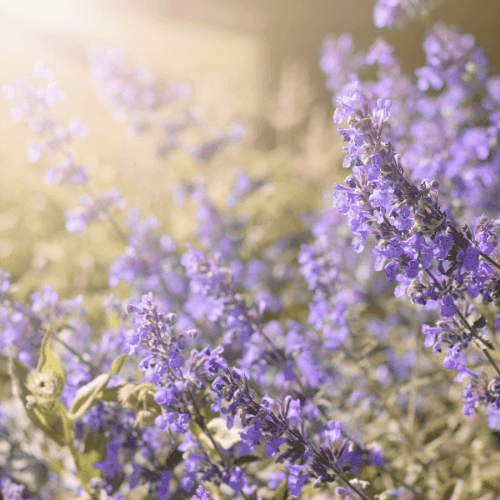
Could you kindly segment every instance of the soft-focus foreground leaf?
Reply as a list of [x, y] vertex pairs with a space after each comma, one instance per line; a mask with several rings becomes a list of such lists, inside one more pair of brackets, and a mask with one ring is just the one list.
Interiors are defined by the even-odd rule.
[[91, 430], [86, 437], [84, 443], [84, 451], [78, 453], [78, 459], [77, 468], [79, 477], [83, 484], [87, 484], [94, 477], [102, 477], [102, 471], [97, 470], [93, 467], [93, 463], [104, 461], [106, 456], [105, 439], [104, 434]]
[[80, 418], [96, 401], [97, 393], [106, 386], [110, 379], [110, 375], [105, 373], [100, 375], [79, 389], [76, 393], [69, 409], [69, 415], [71, 419]]
[[73, 420], [81, 417], [97, 402], [99, 398], [105, 394], [109, 398], [102, 398], [108, 400], [116, 400], [118, 388], [105, 389], [111, 377], [118, 374], [126, 357], [126, 353], [117, 357], [113, 362], [109, 373], [105, 373], [98, 376], [93, 380], [78, 390], [75, 395], [69, 409], [69, 417]]
[[30, 391], [26, 388], [25, 382], [30, 370], [21, 362], [11, 357], [9, 364], [9, 372], [11, 379], [14, 394], [21, 399], [26, 412], [31, 421], [47, 435], [55, 441], [58, 445], [62, 447], [68, 444], [67, 439], [72, 438], [72, 433], [69, 431], [64, 409], [60, 403], [56, 404], [53, 410], [49, 412], [45, 412], [28, 404], [28, 398], [33, 396]]
[[48, 371], [52, 371], [64, 378], [64, 372], [59, 362], [52, 352], [50, 348], [50, 339], [51, 333], [48, 329], [44, 336], [41, 347], [40, 353], [40, 357], [38, 362], [37, 371], [41, 372]]
[[127, 354], [123, 354], [119, 356], [112, 362], [112, 363], [109, 374], [112, 376], [118, 375], [120, 371], [127, 356]]

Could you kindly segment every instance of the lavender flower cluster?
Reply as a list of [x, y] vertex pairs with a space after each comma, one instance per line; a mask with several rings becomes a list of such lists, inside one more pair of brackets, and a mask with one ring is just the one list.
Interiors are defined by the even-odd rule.
[[[83, 296], [64, 300], [48, 285], [21, 300], [7, 270], [0, 271], [0, 348], [11, 390], [0, 398], [0, 497], [9, 500], [43, 498], [196, 500], [318, 498], [334, 500], [472, 498], [493, 499], [489, 492], [500, 490], [498, 471], [500, 456], [490, 443], [500, 429], [500, 360], [495, 350], [500, 322], [500, 254], [498, 250], [499, 120], [500, 86], [475, 38], [439, 23], [428, 30], [423, 44], [427, 63], [412, 76], [404, 74], [392, 48], [380, 38], [366, 53], [355, 53], [350, 35], [326, 39], [321, 50], [321, 65], [336, 106], [333, 118], [345, 143], [342, 166], [351, 172], [325, 196], [328, 206], [301, 214], [283, 234], [271, 239], [258, 238], [266, 192], [276, 192], [277, 175], [257, 175], [240, 165], [222, 203], [212, 195], [210, 182], [200, 177], [172, 187], [175, 203], [195, 205], [195, 227], [189, 243], [159, 231], [161, 219], [132, 207], [124, 218], [119, 212], [127, 205], [115, 186], [103, 194], [93, 194], [85, 167], [74, 160], [70, 142], [85, 135], [85, 126], [77, 118], [62, 127], [52, 115], [52, 105], [65, 96], [42, 65], [31, 76], [6, 84], [3, 95], [15, 102], [11, 113], [39, 138], [28, 145], [28, 162], [57, 158], [57, 166], [47, 165], [45, 180], [86, 190], [76, 210], [66, 212], [66, 231], [82, 233], [97, 220], [110, 225], [123, 245], [108, 269], [108, 285], [116, 292], [103, 296], [105, 322], [96, 326], [82, 306]], [[167, 107], [169, 115], [162, 127], [167, 139], [157, 152], [161, 157], [181, 149], [193, 162], [208, 163], [245, 137], [241, 124], [235, 123], [192, 146], [183, 139], [185, 130], [201, 123], [188, 84], [161, 84], [144, 69], [127, 70], [119, 51], [89, 50], [92, 77], [99, 93], [117, 117], [128, 117], [128, 132], [137, 133], [153, 128]], [[43, 439], [60, 449], [61, 457], [44, 467], [35, 448], [16, 444], [15, 422], [5, 409], [16, 400]], [[378, 0], [374, 13], [375, 25], [385, 27], [426, 17], [434, 1]], [[21, 451], [24, 462], [46, 472], [28, 480], [15, 454]], [[362, 79], [375, 66], [376, 80]], [[469, 486], [461, 479], [470, 474]]]

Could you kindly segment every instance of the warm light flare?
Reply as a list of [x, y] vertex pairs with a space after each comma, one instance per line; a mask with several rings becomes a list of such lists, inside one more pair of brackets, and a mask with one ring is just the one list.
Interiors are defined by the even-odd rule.
[[14, 18], [19, 22], [24, 22], [38, 24], [43, 24], [66, 23], [71, 21], [75, 18], [76, 6], [72, 0], [0, 0], [0, 12]]

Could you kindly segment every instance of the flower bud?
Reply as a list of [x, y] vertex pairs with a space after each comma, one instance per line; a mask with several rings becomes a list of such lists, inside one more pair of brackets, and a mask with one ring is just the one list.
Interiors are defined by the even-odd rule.
[[172, 325], [176, 322], [177, 316], [175, 313], [170, 313], [166, 315], [166, 320], [168, 324]]
[[[64, 378], [56, 372], [52, 370], [46, 370], [42, 371], [35, 371], [28, 375], [25, 386], [32, 394], [38, 405], [45, 410], [50, 410], [58, 399], [64, 387]], [[32, 400], [29, 404], [35, 404]]]

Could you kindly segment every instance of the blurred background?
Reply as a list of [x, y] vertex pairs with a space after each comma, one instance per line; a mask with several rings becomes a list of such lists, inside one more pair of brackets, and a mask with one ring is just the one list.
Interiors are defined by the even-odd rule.
[[[409, 23], [403, 31], [374, 28], [372, 13], [375, 0], [140, 0], [0, 0], [0, 74], [2, 80], [30, 72], [34, 64], [40, 60], [48, 64], [61, 82], [76, 90], [84, 88], [88, 73], [85, 51], [90, 45], [117, 46], [133, 61], [138, 61], [157, 76], [186, 78], [196, 83], [198, 100], [203, 100], [209, 94], [208, 101], [217, 101], [216, 106], [221, 113], [221, 103], [247, 118], [265, 115], [269, 92], [278, 90], [283, 67], [292, 61], [298, 62], [306, 68], [318, 97], [328, 101], [328, 95], [324, 91], [323, 76], [318, 66], [320, 43], [329, 34], [351, 33], [358, 48], [367, 48], [377, 36], [382, 36], [394, 46], [405, 67], [410, 70], [423, 62], [421, 42], [425, 28], [421, 22]], [[430, 22], [441, 20], [447, 23], [460, 25], [464, 31], [473, 33], [495, 69], [500, 69], [500, 54], [498, 50], [500, 39], [500, 3], [496, 0], [447, 0], [430, 13]]]
[[[329, 34], [352, 33], [357, 49], [367, 48], [379, 35], [389, 40], [408, 71], [423, 63], [422, 40], [425, 28], [421, 22], [410, 22], [403, 31], [374, 28], [372, 0], [69, 0], [0, 0], [0, 85], [32, 72], [35, 63], [43, 61], [67, 96], [55, 106], [52, 114], [64, 123], [72, 117], [80, 117], [89, 129], [88, 136], [71, 144], [76, 158], [88, 166], [92, 185], [98, 192], [117, 184], [130, 206], [138, 205], [143, 214], [156, 213], [164, 230], [176, 234], [180, 240], [187, 238], [191, 213], [172, 204], [171, 188], [175, 183], [199, 173], [210, 177], [215, 192], [226, 192], [240, 164], [255, 176], [278, 171], [278, 189], [286, 186], [292, 204], [303, 198], [306, 209], [321, 204], [321, 191], [332, 184], [340, 157], [340, 145], [331, 118], [333, 110], [318, 63], [321, 41]], [[10, 101], [0, 100], [0, 266], [10, 272], [18, 283], [20, 297], [48, 282], [66, 296], [82, 290], [104, 290], [107, 286], [106, 269], [116, 253], [123, 250], [123, 243], [112, 238], [103, 225], [94, 224], [84, 236], [65, 233], [63, 211], [76, 205], [81, 192], [78, 188], [45, 185], [42, 164], [28, 165], [26, 148], [34, 134], [10, 118]], [[151, 133], [128, 137], [123, 121], [115, 120], [91, 83], [86, 49], [92, 46], [120, 48], [131, 67], [138, 63], [161, 81], [181, 80], [192, 84], [195, 104], [201, 109], [205, 134], [224, 129], [238, 119], [248, 131], [239, 149], [234, 148], [209, 165], [197, 165], [182, 158], [160, 158], [156, 153], [158, 141]], [[460, 25], [483, 45], [494, 69], [500, 72], [500, 2], [496, 0], [448, 0], [431, 12], [430, 20]]]

